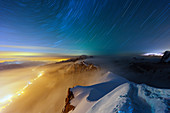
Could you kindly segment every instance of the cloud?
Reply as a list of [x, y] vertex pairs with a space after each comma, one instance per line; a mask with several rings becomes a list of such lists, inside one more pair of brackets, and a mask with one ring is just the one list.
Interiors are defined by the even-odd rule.
[[7, 52], [11, 51], [20, 52], [24, 52], [35, 53], [33, 54], [38, 53], [51, 54], [55, 54], [55, 55], [57, 54], [60, 55], [58, 54], [62, 55], [60, 54], [64, 55], [62, 54], [67, 55], [80, 55], [84, 53], [84, 51], [80, 50], [74, 50], [70, 49], [58, 48], [47, 47], [35, 46], [24, 46], [8, 45], [0, 45], [1, 51], [2, 54], [2, 51], [7, 51]]

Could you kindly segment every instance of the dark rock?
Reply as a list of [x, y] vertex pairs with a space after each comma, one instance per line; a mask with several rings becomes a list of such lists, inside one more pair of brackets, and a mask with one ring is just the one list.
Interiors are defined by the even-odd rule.
[[81, 56], [73, 58], [71, 58], [65, 61], [57, 62], [55, 63], [59, 64], [58, 63], [71, 62], [75, 62], [79, 60], [83, 60], [89, 58], [93, 58], [93, 56], [81, 55]]
[[170, 51], [165, 51], [164, 54], [161, 59], [161, 62], [164, 63], [170, 62]]
[[65, 100], [65, 106], [63, 110], [62, 109], [62, 113], [68, 113], [70, 111], [75, 109], [75, 106], [71, 105], [70, 102], [74, 97], [74, 95], [72, 91], [70, 89], [69, 87], [67, 97]]

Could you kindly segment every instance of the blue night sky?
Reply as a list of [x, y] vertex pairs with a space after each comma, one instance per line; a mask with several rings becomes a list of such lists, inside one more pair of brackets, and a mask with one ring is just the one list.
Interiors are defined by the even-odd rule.
[[0, 51], [24, 51], [31, 52], [54, 53], [79, 54], [102, 54], [100, 55], [109, 54], [130, 53], [151, 52], [160, 51], [170, 49], [170, 26], [169, 7], [170, 3], [169, 0], [0, 0]]

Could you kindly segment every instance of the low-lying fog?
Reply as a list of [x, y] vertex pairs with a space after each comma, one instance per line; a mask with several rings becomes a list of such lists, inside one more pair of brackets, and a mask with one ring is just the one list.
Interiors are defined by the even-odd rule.
[[0, 65], [0, 113], [60, 113], [64, 107], [65, 103], [65, 99], [67, 95], [68, 88], [78, 85], [84, 86], [88, 85], [92, 85], [98, 83], [105, 71], [110, 71], [116, 74], [136, 83], [141, 83], [149, 85], [154, 87], [169, 88], [169, 72], [169, 64], [165, 64], [159, 63], [161, 57], [131, 57], [123, 58], [115, 57], [113, 58], [104, 57], [100, 58], [88, 59], [84, 62], [92, 63], [99, 66], [100, 71], [92, 71], [85, 68], [86, 71], [81, 72], [81, 63], [77, 61], [80, 65], [77, 65], [73, 62], [56, 63], [51, 61], [47, 62], [33, 61], [19, 63], [15, 64], [7, 63], [8, 64], [2, 63]]
[[[53, 64], [41, 65], [44, 63], [36, 63], [36, 65], [32, 66], [26, 66], [22, 68], [20, 67], [12, 69], [5, 69], [0, 70], [0, 103], [1, 112], [4, 113], [61, 113], [62, 109], [64, 106], [68, 88], [72, 87], [76, 85], [90, 85], [95, 83], [92, 81], [96, 81], [96, 77], [94, 73], [92, 72], [81, 73], [81, 75], [78, 73], [69, 73], [70, 71], [70, 67], [74, 64], [72, 63]], [[17, 65], [21, 65], [23, 64], [19, 64]], [[2, 64], [1, 67], [2, 69]]]

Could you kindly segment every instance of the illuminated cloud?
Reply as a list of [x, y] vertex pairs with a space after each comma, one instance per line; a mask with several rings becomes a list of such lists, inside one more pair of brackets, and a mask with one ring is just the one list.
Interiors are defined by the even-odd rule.
[[[1, 56], [6, 56], [10, 55], [15, 56], [32, 56], [47, 55], [54, 55], [54, 54], [57, 55], [80, 55], [86, 52], [82, 51], [83, 50], [74, 50], [59, 48], [44, 47], [38, 46], [24, 46], [8, 45], [0, 45], [1, 53], [0, 57]], [[9, 52], [7, 51], [12, 51], [11, 50], [15, 52]], [[15, 51], [20, 51], [18, 52]], [[53, 54], [51, 54], [52, 52]]]
[[38, 53], [24, 52], [0, 52], [0, 57], [14, 56], [37, 56], [44, 55], [42, 53]]

